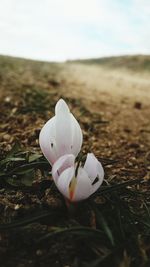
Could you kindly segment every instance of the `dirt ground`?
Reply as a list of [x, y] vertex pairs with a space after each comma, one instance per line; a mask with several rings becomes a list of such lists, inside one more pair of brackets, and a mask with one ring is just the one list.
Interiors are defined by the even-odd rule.
[[[148, 72], [137, 72], [125, 69], [113, 69], [100, 66], [72, 63], [52, 64], [0, 57], [0, 96], [1, 104], [0, 127], [0, 176], [1, 180], [0, 187], [0, 232], [0, 262], [2, 267], [24, 267], [28, 266], [45, 267], [49, 266], [74, 267], [84, 267], [113, 266], [122, 267], [137, 266], [145, 267], [150, 265], [150, 229], [149, 192], [150, 170], [150, 77]], [[39, 146], [38, 139], [40, 129], [49, 118], [53, 116], [55, 104], [61, 97], [65, 99], [71, 110], [79, 122], [83, 131], [84, 137], [82, 153], [93, 152], [103, 164], [105, 171], [105, 181], [99, 191], [87, 201], [67, 208], [62, 197], [53, 184], [50, 174], [50, 166], [42, 156]]]
[[[126, 149], [126, 143], [129, 141], [134, 143], [138, 142], [139, 146], [144, 147], [150, 147], [150, 78], [149, 73], [136, 73], [125, 70], [124, 71], [108, 69], [96, 66], [89, 66], [78, 64], [69, 64], [64, 71], [64, 78], [67, 84], [68, 91], [65, 86], [63, 89], [63, 94], [77, 98], [82, 100], [87, 109], [91, 112], [96, 112], [110, 124], [107, 126], [108, 134], [106, 142], [110, 143], [110, 149], [113, 149], [113, 145], [117, 144], [117, 149], [120, 141], [123, 150], [122, 142], [124, 141], [125, 151]], [[99, 131], [99, 140], [98, 145], [103, 147], [103, 139], [101, 139], [101, 128]], [[114, 156], [114, 152], [112, 151], [111, 155]], [[101, 153], [103, 153], [103, 149], [100, 149]], [[104, 146], [106, 146], [105, 142]]]

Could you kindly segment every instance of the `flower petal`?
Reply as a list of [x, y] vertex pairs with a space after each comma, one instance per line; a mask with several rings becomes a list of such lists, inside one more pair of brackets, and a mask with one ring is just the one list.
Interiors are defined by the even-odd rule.
[[56, 140], [57, 148], [59, 152], [59, 157], [65, 154], [71, 154], [72, 139], [71, 132], [71, 118], [69, 109], [67, 105], [63, 99], [60, 99], [57, 103], [55, 108], [56, 118]]
[[[84, 169], [87, 173], [89, 178], [90, 178], [92, 186], [92, 192], [94, 193], [102, 183], [104, 178], [104, 170], [101, 164], [94, 155], [93, 153], [88, 153], [86, 161], [84, 167]], [[97, 182], [96, 180], [97, 178]]]
[[45, 157], [47, 158], [51, 165], [53, 165], [56, 160], [60, 157], [66, 154], [74, 154], [76, 157], [80, 151], [83, 137], [82, 136], [82, 132], [80, 126], [77, 121], [71, 113], [67, 105], [63, 99], [60, 99], [57, 103], [55, 109], [55, 111], [56, 115], [45, 124], [42, 129], [40, 133], [39, 141], [41, 149]]
[[52, 165], [56, 160], [58, 156], [57, 153], [56, 142], [55, 121], [55, 117], [51, 118], [53, 119], [48, 120], [46, 124], [45, 124], [41, 130], [39, 138], [39, 141], [41, 149], [44, 155], [50, 163]]
[[86, 172], [83, 168], [79, 168], [78, 171], [77, 178], [76, 176], [77, 182], [74, 194], [74, 196], [72, 200], [73, 202], [74, 200], [74, 202], [83, 200], [87, 198], [92, 194], [91, 189], [92, 191], [92, 187], [91, 182]]
[[71, 154], [67, 154], [69, 155], [65, 155], [59, 158], [54, 164], [52, 168], [52, 174], [53, 178], [55, 181], [56, 182], [58, 178], [64, 170], [70, 167], [74, 166], [75, 158], [75, 156]]
[[79, 124], [75, 118], [72, 114], [70, 114], [71, 116], [71, 120], [72, 128], [71, 126], [72, 134], [72, 140], [71, 153], [72, 153], [76, 156], [77, 156], [81, 149], [82, 144], [83, 140], [83, 136], [82, 131]]
[[75, 172], [75, 168], [74, 167], [70, 167], [70, 168], [65, 169], [58, 178], [56, 182], [55, 183], [58, 189], [63, 195], [64, 196], [69, 199], [70, 196], [69, 187], [71, 181], [74, 176]]

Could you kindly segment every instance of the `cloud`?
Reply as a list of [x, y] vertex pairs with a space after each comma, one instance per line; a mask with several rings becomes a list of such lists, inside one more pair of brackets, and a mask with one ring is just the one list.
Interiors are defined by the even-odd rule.
[[143, 53], [150, 53], [150, 43], [145, 40], [150, 40], [148, 28], [150, 21], [150, 2], [146, 0], [104, 0], [41, 0], [0, 0], [0, 34], [1, 38], [0, 47], [0, 53], [37, 59], [52, 60], [63, 60], [77, 58], [85, 58], [120, 54]]

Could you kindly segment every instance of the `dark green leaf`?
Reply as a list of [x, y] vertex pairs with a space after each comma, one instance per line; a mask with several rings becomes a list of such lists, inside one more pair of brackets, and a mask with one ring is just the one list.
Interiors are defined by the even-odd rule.
[[28, 162], [30, 163], [37, 160], [38, 159], [42, 157], [42, 155], [40, 154], [35, 153], [35, 154], [30, 155], [29, 158]]

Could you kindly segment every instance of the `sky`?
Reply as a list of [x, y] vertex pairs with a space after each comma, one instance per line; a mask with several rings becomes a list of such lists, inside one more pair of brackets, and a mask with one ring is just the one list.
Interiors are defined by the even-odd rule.
[[9, 55], [27, 58], [50, 61], [62, 61], [70, 59], [91, 58], [117, 55], [136, 54], [150, 54], [150, 0], [0, 0], [0, 54]]

